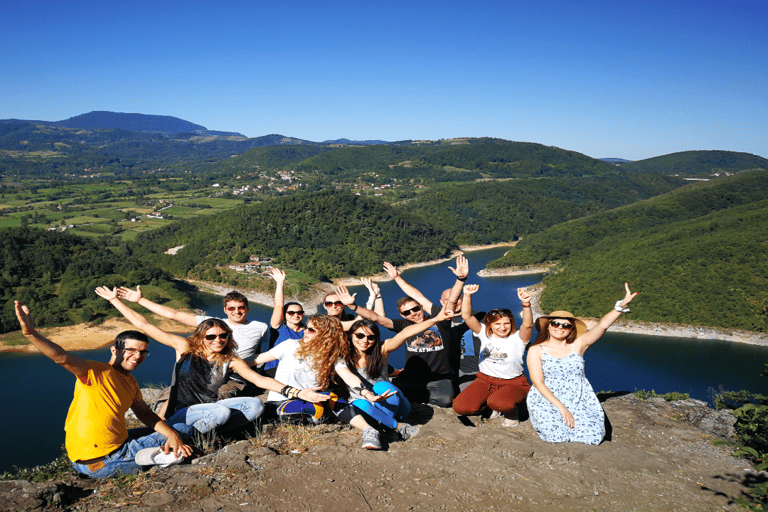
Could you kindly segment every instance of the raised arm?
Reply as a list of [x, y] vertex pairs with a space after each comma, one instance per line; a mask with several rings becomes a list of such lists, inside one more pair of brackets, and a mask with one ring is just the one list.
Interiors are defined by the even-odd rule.
[[476, 334], [480, 332], [483, 326], [481, 322], [474, 317], [472, 313], [472, 309], [471, 296], [479, 290], [479, 285], [474, 284], [463, 286], [464, 296], [461, 313], [463, 319], [472, 332]]
[[410, 337], [418, 334], [432, 327], [441, 321], [447, 320], [451, 319], [453, 315], [444, 307], [438, 314], [433, 317], [428, 318], [423, 322], [416, 324], [411, 324], [391, 338], [385, 341], [381, 349], [383, 357], [387, 357], [392, 352], [398, 348]]
[[398, 285], [405, 294], [416, 301], [428, 312], [432, 311], [433, 303], [425, 297], [422, 292], [405, 281], [400, 275], [395, 266], [388, 262], [384, 262], [383, 267], [387, 273]]
[[19, 301], [14, 301], [15, 313], [20, 325], [22, 333], [42, 354], [63, 367], [68, 371], [78, 377], [86, 375], [88, 371], [88, 361], [71, 354], [60, 346], [39, 334], [36, 329], [28, 308], [26, 305], [21, 305]]
[[355, 313], [361, 317], [375, 322], [384, 327], [391, 330], [394, 326], [392, 320], [366, 308], [358, 306], [354, 303], [356, 294], [350, 295], [347, 288], [344, 286], [340, 286], [336, 288], [336, 293], [339, 297], [341, 302]]
[[273, 312], [271, 317], [270, 324], [273, 329], [278, 329], [284, 321], [284, 285], [286, 277], [285, 272], [273, 267], [270, 271], [270, 275], [276, 282], [276, 286], [274, 298]]
[[531, 301], [533, 297], [533, 294], [524, 288], [517, 288], [518, 297], [522, 303], [523, 311], [523, 321], [518, 331], [519, 335], [523, 342], [527, 344], [531, 339], [533, 328], [533, 317], [531, 309]]
[[381, 316], [385, 316], [385, 312], [384, 305], [379, 285], [371, 280], [372, 279], [364, 277], [360, 279], [369, 291], [369, 298], [366, 304], [366, 309], [372, 310]]
[[541, 394], [545, 398], [557, 408], [569, 428], [573, 429], [575, 424], [574, 418], [570, 411], [555, 396], [545, 384], [541, 361], [542, 349], [541, 345], [535, 345], [529, 349], [527, 357], [527, 366], [529, 371], [529, 375], [532, 384]]
[[183, 312], [151, 301], [143, 296], [139, 285], [136, 290], [132, 290], [122, 287], [117, 288], [118, 297], [138, 304], [156, 314], [161, 316], [184, 324], [188, 326], [195, 327], [198, 325], [197, 318], [194, 314]]
[[109, 302], [128, 320], [137, 328], [149, 336], [161, 343], [175, 349], [178, 355], [185, 351], [188, 343], [186, 338], [163, 330], [149, 322], [147, 318], [130, 308], [119, 299], [117, 293], [117, 289], [110, 290], [108, 287], [98, 287], [95, 291], [98, 295]]
[[639, 292], [631, 293], [628, 283], [625, 283], [625, 294], [624, 298], [618, 301], [613, 309], [608, 313], [591, 329], [575, 340], [581, 355], [585, 352], [587, 348], [597, 341], [616, 320], [620, 317], [623, 312], [629, 312], [628, 304], [637, 296]]
[[456, 304], [462, 292], [462, 289], [469, 273], [469, 268], [468, 261], [464, 256], [460, 255], [456, 258], [456, 268], [449, 267], [456, 277], [456, 279], [452, 287], [445, 305], [448, 306], [449, 311], [455, 312], [456, 308]]

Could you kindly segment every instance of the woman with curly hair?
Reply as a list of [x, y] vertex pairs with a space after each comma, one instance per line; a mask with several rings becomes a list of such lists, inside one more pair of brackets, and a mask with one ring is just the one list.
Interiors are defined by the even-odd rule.
[[[336, 361], [345, 359], [348, 349], [345, 343], [341, 321], [334, 317], [323, 315], [308, 317], [301, 339], [286, 339], [280, 344], [256, 357], [255, 364], [260, 365], [273, 361], [280, 361], [274, 378], [296, 388], [311, 388], [329, 390], [333, 387], [334, 367]], [[266, 400], [276, 404], [278, 416], [284, 420], [307, 419], [316, 424], [326, 420], [334, 404], [336, 396], [329, 393], [324, 394], [323, 399], [329, 403], [323, 404], [300, 399], [294, 396], [288, 396], [277, 390], [271, 390]]]
[[218, 400], [219, 388], [226, 382], [233, 371], [257, 386], [275, 391], [280, 390], [298, 397], [301, 392], [305, 400], [318, 401], [328, 399], [312, 389], [297, 390], [268, 377], [257, 374], [241, 359], [236, 356], [237, 345], [230, 327], [220, 319], [210, 318], [200, 323], [189, 338], [167, 332], [151, 324], [144, 316], [128, 307], [118, 298], [116, 289], [111, 290], [106, 287], [100, 287], [95, 290], [98, 295], [107, 300], [136, 327], [159, 342], [176, 350], [176, 358], [170, 395], [166, 410], [161, 416], [173, 423], [182, 422], [192, 426], [202, 434], [226, 423], [228, 429], [242, 426], [258, 418], [263, 411], [263, 403], [255, 397], [241, 397]]

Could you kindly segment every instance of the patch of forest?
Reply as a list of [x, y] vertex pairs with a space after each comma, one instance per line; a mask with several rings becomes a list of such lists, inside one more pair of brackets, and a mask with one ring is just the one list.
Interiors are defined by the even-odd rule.
[[712, 150], [710, 151], [691, 151], [679, 152], [637, 161], [621, 163], [620, 167], [625, 170], [637, 172], [706, 177], [728, 173], [736, 173], [748, 169], [768, 169], [768, 160], [762, 157], [748, 153], [727, 151]]
[[149, 284], [162, 288], [166, 297], [171, 296], [183, 303], [188, 302], [188, 298], [178, 290], [171, 276], [167, 273], [143, 261], [124, 245], [108, 248], [97, 241], [62, 232], [25, 228], [0, 228], [0, 259], [2, 266], [0, 273], [0, 305], [0, 333], [18, 330], [13, 301], [18, 300], [34, 309], [36, 322], [43, 326], [65, 325], [96, 320], [104, 316], [109, 309], [93, 290], [98, 286]]
[[489, 267], [517, 266], [552, 261], [559, 262], [559, 271], [545, 278], [546, 288], [541, 299], [544, 311], [565, 309], [582, 316], [600, 316], [610, 309], [612, 297], [620, 295], [620, 284], [628, 280], [642, 295], [632, 306], [632, 319], [743, 329], [765, 332], [768, 327], [768, 207], [768, 171], [752, 171], [682, 188], [649, 200], [558, 225], [527, 237], [502, 258], [490, 263]]

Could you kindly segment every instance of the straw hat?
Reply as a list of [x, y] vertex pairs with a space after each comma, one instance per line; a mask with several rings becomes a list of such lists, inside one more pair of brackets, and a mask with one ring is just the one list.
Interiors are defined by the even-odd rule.
[[543, 331], [543, 326], [547, 320], [555, 318], [562, 319], [566, 319], [576, 326], [576, 336], [577, 338], [584, 334], [588, 329], [586, 323], [575, 317], [572, 313], [565, 311], [555, 311], [550, 314], [537, 318], [535, 322], [535, 326], [539, 334], [538, 338], [546, 338], [547, 334], [546, 331]]

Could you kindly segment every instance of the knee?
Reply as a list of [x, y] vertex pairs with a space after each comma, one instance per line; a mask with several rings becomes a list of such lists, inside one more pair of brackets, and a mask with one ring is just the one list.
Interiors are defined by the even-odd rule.
[[249, 398], [246, 402], [244, 406], [241, 410], [245, 417], [250, 421], [254, 420], [261, 416], [264, 410], [264, 404], [260, 399], [256, 398]]

